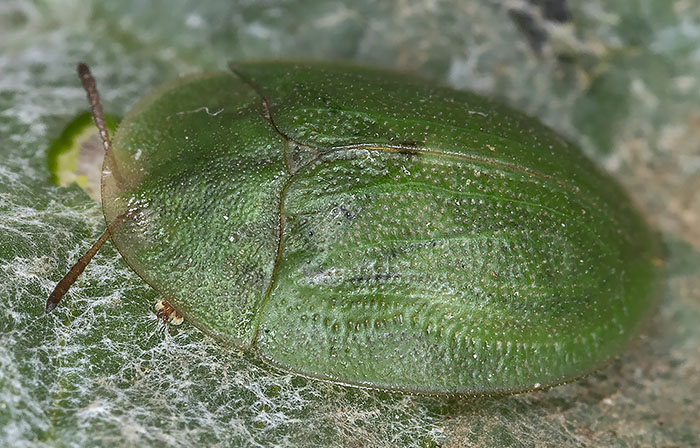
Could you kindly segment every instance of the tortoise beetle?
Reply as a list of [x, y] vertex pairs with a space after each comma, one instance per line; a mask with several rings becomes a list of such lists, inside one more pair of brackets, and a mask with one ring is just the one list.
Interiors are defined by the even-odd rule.
[[267, 363], [302, 375], [355, 386], [430, 394], [467, 394], [515, 392], [561, 383], [587, 373], [613, 357], [632, 338], [652, 309], [659, 278], [658, 248], [654, 235], [619, 185], [571, 144], [535, 120], [489, 99], [397, 72], [326, 62], [263, 61], [230, 64], [231, 70], [184, 77], [151, 91], [127, 114], [110, 143], [93, 78], [84, 64], [79, 68], [106, 151], [102, 182], [102, 204], [108, 230], [59, 284], [47, 303], [47, 313], [55, 306], [101, 245], [110, 238], [130, 267], [163, 296], [169, 306], [206, 333], [226, 343], [255, 351]]

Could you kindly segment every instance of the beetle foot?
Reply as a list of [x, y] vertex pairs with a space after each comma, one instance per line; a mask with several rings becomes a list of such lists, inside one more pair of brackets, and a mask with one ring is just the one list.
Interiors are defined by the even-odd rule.
[[161, 299], [155, 304], [157, 318], [165, 324], [180, 325], [184, 320], [182, 316], [165, 300]]

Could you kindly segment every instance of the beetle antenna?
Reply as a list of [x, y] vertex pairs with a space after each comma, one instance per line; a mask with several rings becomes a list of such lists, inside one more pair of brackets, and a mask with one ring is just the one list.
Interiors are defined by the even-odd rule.
[[59, 282], [48, 298], [46, 304], [45, 313], [50, 313], [59, 303], [76, 280], [110, 236], [110, 232], [108, 228], [85, 254], [75, 263], [69, 271]]
[[[112, 150], [111, 142], [107, 128], [103, 110], [100, 99], [95, 80], [92, 75], [88, 66], [84, 63], [80, 62], [77, 67], [77, 71], [81, 82], [87, 96], [90, 107], [93, 120], [99, 132], [100, 137], [102, 141], [106, 157], [112, 157]], [[109, 227], [92, 246], [71, 268], [65, 276], [61, 279], [47, 299], [45, 313], [50, 313], [59, 303], [102, 246], [110, 237]]]
[[102, 140], [104, 149], [106, 154], [111, 153], [111, 142], [107, 128], [103, 110], [100, 100], [99, 92], [98, 92], [95, 79], [94, 79], [88, 66], [84, 63], [80, 62], [77, 67], [78, 74], [88, 99], [90, 105], [92, 117], [95, 124], [99, 131], [100, 136]]

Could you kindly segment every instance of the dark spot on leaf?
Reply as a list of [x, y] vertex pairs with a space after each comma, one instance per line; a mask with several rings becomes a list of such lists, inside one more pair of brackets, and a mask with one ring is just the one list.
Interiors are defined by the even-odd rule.
[[548, 35], [545, 25], [546, 21], [561, 23], [568, 22], [571, 18], [571, 14], [565, 0], [528, 0], [528, 4], [524, 4], [519, 7], [512, 7], [508, 11], [511, 18], [525, 36], [530, 46], [535, 53], [540, 55], [544, 44], [547, 41]]

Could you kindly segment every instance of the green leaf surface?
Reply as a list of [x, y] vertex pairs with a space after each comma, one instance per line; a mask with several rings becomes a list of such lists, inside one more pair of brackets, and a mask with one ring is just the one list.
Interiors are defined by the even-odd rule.
[[[0, 321], [0, 446], [445, 446], [691, 446], [700, 444], [700, 310], [700, 114], [700, 61], [697, 57], [700, 16], [699, 0], [608, 2], [598, 0], [572, 5], [570, 22], [548, 22], [538, 2], [521, 2], [546, 37], [538, 54], [507, 12], [519, 2], [409, 1], [325, 1], [279, 0], [220, 2], [168, 1], [159, 2], [40, 1], [5, 0], [0, 6]], [[107, 244], [53, 315], [43, 315], [45, 299], [66, 270], [104, 230], [101, 208], [77, 186], [56, 187], [47, 168], [48, 150], [72, 118], [88, 108], [74, 68], [79, 60], [92, 65], [107, 112], [122, 116], [149, 89], [180, 74], [225, 68], [229, 60], [279, 57], [340, 59], [407, 70], [493, 96], [539, 118], [585, 149], [620, 180], [665, 241], [667, 273], [658, 310], [641, 337], [614, 362], [587, 378], [545, 391], [506, 397], [432, 398], [354, 389], [306, 379], [272, 369], [247, 354], [224, 348], [188, 324], [162, 330], [151, 308], [158, 298]]]

